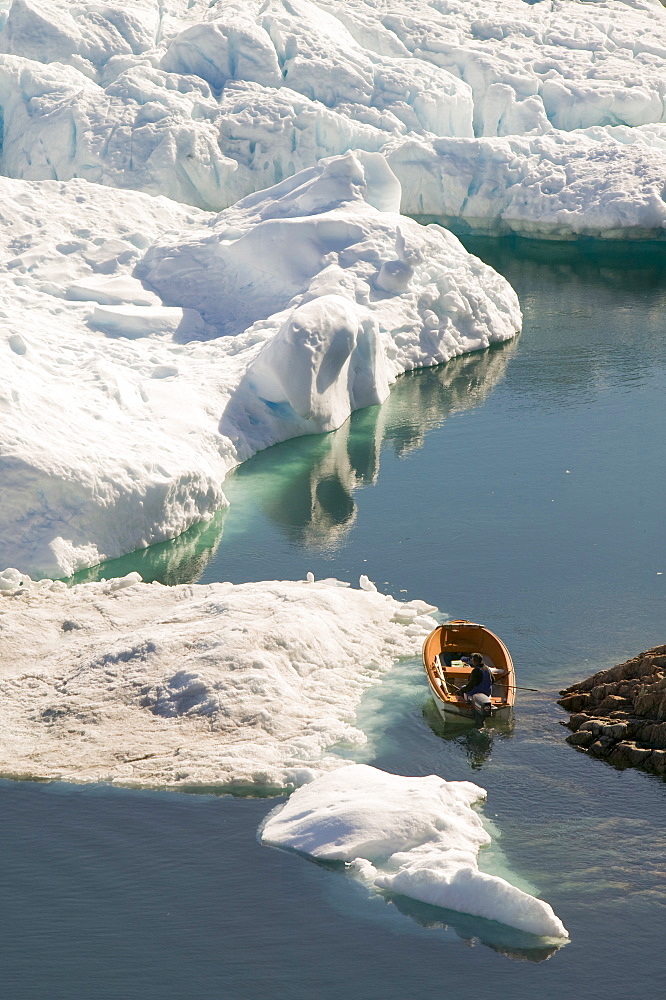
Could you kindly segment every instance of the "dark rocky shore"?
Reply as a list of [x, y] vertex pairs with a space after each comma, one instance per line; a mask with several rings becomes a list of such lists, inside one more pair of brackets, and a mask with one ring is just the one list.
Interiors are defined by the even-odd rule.
[[572, 714], [566, 725], [574, 731], [566, 740], [579, 749], [623, 767], [637, 766], [666, 776], [666, 644], [653, 648], [624, 663], [599, 672], [561, 692], [560, 705]]

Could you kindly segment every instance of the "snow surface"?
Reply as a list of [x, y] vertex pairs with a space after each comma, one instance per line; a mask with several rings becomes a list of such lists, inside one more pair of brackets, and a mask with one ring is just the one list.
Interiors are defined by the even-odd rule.
[[330, 159], [215, 216], [135, 192], [111, 190], [80, 180], [35, 183], [0, 177], [4, 270], [0, 271], [0, 308], [3, 314], [4, 361], [0, 371], [0, 406], [3, 412], [0, 525], [0, 565], [14, 565], [34, 576], [60, 576], [177, 535], [224, 504], [221, 485], [227, 471], [260, 449], [292, 436], [337, 428], [356, 407], [382, 402], [397, 374], [511, 338], [520, 327], [519, 301], [506, 281], [464, 250], [456, 238], [437, 226], [423, 227], [398, 215], [400, 187], [382, 155], [357, 153]]
[[367, 739], [354, 725], [356, 708], [364, 691], [379, 679], [397, 658], [417, 654], [425, 636], [436, 625], [425, 602], [402, 603], [379, 593], [364, 577], [359, 591], [337, 581], [162, 586], [142, 583], [138, 575], [68, 588], [62, 582], [34, 581], [11, 569], [0, 574], [0, 722], [2, 733], [0, 772], [11, 775], [84, 782], [103, 781], [145, 786], [208, 786], [280, 790], [300, 784], [332, 768], [346, 767], [349, 763], [329, 750], [334, 744], [359, 745]]
[[567, 930], [549, 905], [500, 878], [478, 870], [477, 852], [491, 841], [474, 806], [486, 799], [486, 791], [469, 781], [447, 781], [435, 775], [405, 778], [360, 763], [322, 776], [295, 791], [286, 803], [272, 811], [260, 832], [262, 842], [303, 852], [315, 858], [346, 861], [368, 885], [435, 905], [496, 921], [541, 937], [568, 938]]

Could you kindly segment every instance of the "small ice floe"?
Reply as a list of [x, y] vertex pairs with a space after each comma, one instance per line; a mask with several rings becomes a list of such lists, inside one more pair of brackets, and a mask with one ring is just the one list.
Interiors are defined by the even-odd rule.
[[491, 839], [473, 805], [485, 801], [486, 791], [469, 781], [447, 781], [435, 775], [411, 778], [392, 774], [359, 763], [325, 775], [294, 792], [288, 802], [271, 813], [260, 832], [261, 842], [306, 853], [314, 858], [347, 862], [363, 881], [377, 889], [409, 897], [428, 904], [494, 921], [541, 938], [567, 940], [568, 932], [549, 904], [527, 893], [502, 878], [479, 871], [478, 851], [489, 844]]

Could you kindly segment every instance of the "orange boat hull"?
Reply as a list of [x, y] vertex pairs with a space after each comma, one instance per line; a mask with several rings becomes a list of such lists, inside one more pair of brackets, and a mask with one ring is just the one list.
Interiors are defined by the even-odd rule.
[[[490, 716], [495, 719], [506, 720], [510, 719], [515, 698], [515, 670], [509, 651], [499, 638], [483, 626], [473, 622], [455, 621], [438, 627], [426, 638], [423, 648], [423, 662], [436, 706], [443, 718], [454, 716], [472, 719], [476, 716], [473, 706], [457, 693], [457, 688], [466, 683], [472, 668], [460, 662], [460, 656], [479, 652], [493, 674], [493, 686], [490, 710]], [[442, 654], [453, 658], [453, 664], [447, 667]]]

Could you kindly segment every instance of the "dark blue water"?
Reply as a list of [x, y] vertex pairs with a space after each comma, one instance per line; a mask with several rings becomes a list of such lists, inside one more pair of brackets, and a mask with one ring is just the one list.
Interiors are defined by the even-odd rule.
[[547, 248], [477, 241], [473, 249], [509, 277], [522, 299], [524, 332], [515, 343], [399, 380], [387, 405], [359, 413], [337, 433], [285, 444], [255, 457], [227, 482], [231, 508], [204, 532], [101, 569], [102, 576], [137, 568], [148, 578], [234, 580], [333, 575], [351, 580], [366, 572], [387, 593], [427, 599], [452, 615], [482, 620], [501, 635], [514, 655], [522, 684], [540, 689], [520, 696], [512, 730], [445, 730], [433, 715], [418, 662], [403, 664], [361, 705], [360, 722], [371, 738], [364, 759], [394, 772], [473, 779], [489, 790], [485, 813], [497, 837], [485, 866], [531, 885], [552, 904], [571, 933], [571, 943], [553, 955], [522, 950], [498, 928], [404, 901], [370, 896], [342, 873], [257, 844], [256, 830], [273, 801], [7, 782], [0, 785], [0, 977], [9, 1000], [177, 1000], [228, 998], [395, 1000], [414, 997], [566, 997], [600, 987], [617, 995], [659, 994], [664, 974], [666, 782], [638, 771], [618, 771], [565, 745], [555, 691], [572, 680], [665, 640], [664, 393], [666, 386], [666, 274], [664, 254], [585, 245]]

